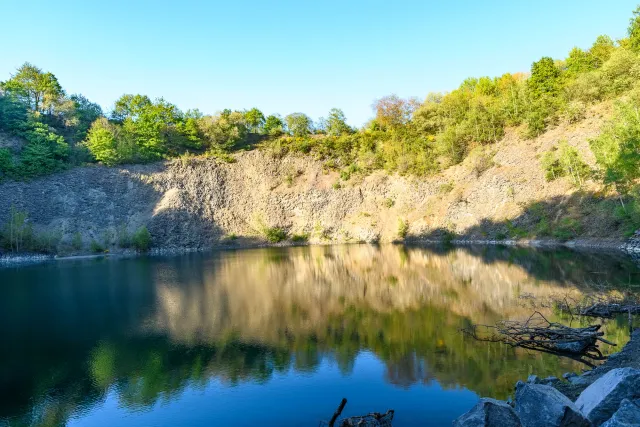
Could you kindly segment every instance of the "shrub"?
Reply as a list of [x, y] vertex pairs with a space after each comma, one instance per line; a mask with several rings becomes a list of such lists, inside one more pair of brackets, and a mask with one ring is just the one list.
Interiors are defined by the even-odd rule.
[[446, 182], [448, 183], [441, 184], [438, 188], [438, 193], [443, 194], [447, 194], [451, 192], [454, 188], [454, 186], [455, 186], [453, 182]]
[[133, 246], [137, 251], [142, 252], [147, 252], [151, 247], [151, 235], [146, 226], [141, 226], [133, 235], [131, 241]]
[[294, 234], [291, 239], [293, 242], [298, 243], [302, 243], [307, 242], [310, 236], [309, 233], [303, 233], [301, 234]]
[[277, 243], [283, 241], [287, 238], [287, 233], [284, 229], [277, 227], [268, 227], [263, 230], [266, 239], [272, 243]]
[[395, 202], [394, 200], [390, 198], [386, 198], [383, 203], [383, 204], [386, 208], [390, 208], [394, 206]]
[[30, 250], [37, 252], [48, 253], [56, 253], [57, 251], [58, 245], [62, 237], [62, 231], [49, 231], [40, 233], [34, 236], [32, 244]]
[[574, 218], [568, 217], [563, 217], [557, 223], [553, 230], [553, 236], [560, 240], [568, 240], [579, 235], [582, 229], [582, 226], [578, 220]]
[[399, 218], [398, 221], [398, 227], [397, 234], [398, 232], [398, 237], [402, 239], [406, 238], [407, 235], [409, 230], [409, 224], [407, 220]]
[[132, 243], [132, 237], [129, 233], [125, 224], [121, 224], [116, 231], [116, 239], [117, 243], [120, 248], [127, 248], [131, 247]]
[[71, 243], [72, 248], [77, 251], [81, 250], [83, 245], [82, 236], [80, 232], [76, 232], [73, 236]]
[[584, 103], [580, 101], [573, 101], [566, 104], [563, 108], [561, 113], [564, 120], [571, 124], [579, 122], [585, 118], [585, 113], [586, 107]]
[[546, 153], [541, 161], [542, 167], [545, 172], [545, 178], [549, 181], [556, 179], [563, 176], [569, 176], [574, 186], [579, 188], [583, 185], [585, 180], [587, 179], [591, 172], [588, 166], [582, 160], [576, 148], [569, 146], [566, 141], [561, 141], [558, 150], [552, 150]]
[[493, 159], [493, 155], [482, 147], [478, 147], [472, 154], [473, 156], [471, 166], [472, 170], [477, 178], [478, 178], [487, 170], [491, 168], [494, 164]]
[[100, 253], [105, 252], [105, 247], [97, 241], [94, 239], [91, 240], [90, 247], [91, 251], [95, 253]]

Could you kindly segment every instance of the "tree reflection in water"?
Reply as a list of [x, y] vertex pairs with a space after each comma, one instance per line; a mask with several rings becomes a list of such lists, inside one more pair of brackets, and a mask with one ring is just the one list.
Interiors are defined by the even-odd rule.
[[[0, 419], [10, 420], [12, 425], [61, 425], [103, 402], [107, 393], [116, 393], [121, 405], [133, 410], [176, 399], [186, 388], [203, 389], [214, 379], [229, 387], [249, 381], [267, 385], [275, 373], [309, 373], [313, 375], [324, 360], [332, 360], [346, 377], [353, 373], [358, 355], [369, 351], [386, 365], [385, 379], [393, 388], [436, 383], [446, 389], [466, 388], [479, 394], [503, 398], [511, 392], [515, 381], [530, 374], [553, 375], [580, 368], [572, 360], [518, 350], [496, 343], [479, 343], [464, 337], [458, 330], [472, 323], [490, 323], [503, 318], [521, 318], [532, 313], [518, 296], [530, 294], [540, 298], [560, 294], [581, 295], [585, 285], [595, 280], [624, 288], [639, 272], [630, 259], [600, 255], [493, 248], [442, 250], [388, 246], [347, 246], [249, 250], [168, 258], [152, 258], [116, 261], [105, 260], [64, 263], [0, 270], [0, 333], [6, 348], [0, 355]], [[629, 338], [623, 316], [604, 324], [607, 339], [623, 344]], [[549, 308], [545, 314], [557, 321], [568, 321]]]

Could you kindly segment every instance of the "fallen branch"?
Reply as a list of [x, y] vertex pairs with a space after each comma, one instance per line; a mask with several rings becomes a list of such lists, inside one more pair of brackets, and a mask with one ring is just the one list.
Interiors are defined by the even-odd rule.
[[[541, 313], [536, 311], [525, 322], [508, 320], [498, 322], [495, 326], [481, 325], [473, 325], [461, 331], [467, 335], [479, 341], [501, 342], [512, 346], [564, 355], [585, 356], [593, 360], [602, 360], [606, 359], [597, 347], [597, 342], [603, 342], [610, 345], [616, 345], [603, 338], [604, 333], [599, 330], [602, 325], [593, 325], [581, 328], [574, 328], [548, 321]], [[484, 328], [481, 334], [480, 328]]]

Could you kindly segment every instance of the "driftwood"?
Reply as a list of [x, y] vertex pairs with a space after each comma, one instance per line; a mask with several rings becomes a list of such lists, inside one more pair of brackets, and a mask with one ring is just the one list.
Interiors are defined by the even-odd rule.
[[611, 318], [619, 314], [623, 314], [636, 315], [640, 314], [640, 304], [636, 303], [622, 301], [620, 302], [600, 302], [581, 308], [578, 314], [585, 316], [605, 318]]
[[[343, 419], [338, 426], [342, 427], [392, 427], [391, 421], [392, 422], [394, 415], [394, 411], [392, 409], [383, 414], [375, 412], [362, 416], [355, 416]], [[339, 406], [328, 423], [324, 422], [320, 422], [320, 426], [324, 426], [333, 427], [341, 414], [347, 402], [347, 398], [343, 398]]]
[[604, 333], [599, 330], [602, 325], [593, 325], [582, 328], [574, 328], [557, 323], [549, 322], [541, 313], [536, 311], [525, 322], [508, 320], [498, 322], [495, 326], [481, 325], [473, 325], [461, 331], [479, 341], [500, 342], [507, 344], [513, 347], [518, 347], [561, 355], [565, 355], [593, 367], [591, 362], [584, 360], [585, 357], [592, 360], [602, 360], [606, 359], [597, 347], [597, 342], [603, 342], [610, 345], [617, 345], [603, 338]]
[[347, 402], [347, 398], [343, 398], [338, 408], [332, 417], [328, 424], [329, 427], [334, 427], [335, 422], [342, 412]]

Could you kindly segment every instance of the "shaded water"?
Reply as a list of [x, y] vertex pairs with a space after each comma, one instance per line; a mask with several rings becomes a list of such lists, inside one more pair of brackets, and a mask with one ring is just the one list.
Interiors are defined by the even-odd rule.
[[[194, 426], [235, 425], [316, 426], [321, 419], [328, 419], [343, 396], [349, 398], [345, 416], [395, 408], [395, 426], [445, 425], [474, 404], [479, 395], [504, 398], [510, 394], [516, 381], [532, 373], [544, 376], [583, 369], [577, 362], [552, 355], [515, 350], [499, 344], [473, 342], [460, 334], [459, 329], [471, 323], [491, 323], [504, 318], [524, 318], [531, 314], [530, 299], [563, 295], [578, 297], [590, 286], [603, 284], [624, 289], [637, 289], [640, 270], [630, 258], [600, 254], [496, 248], [460, 248], [447, 251], [397, 246], [342, 246], [244, 250], [162, 258], [67, 261], [34, 266], [0, 269], [0, 425], [145, 426], [176, 425]], [[629, 338], [624, 316], [605, 323], [606, 337], [623, 345]], [[557, 320], [569, 321], [549, 308], [544, 313]]]

